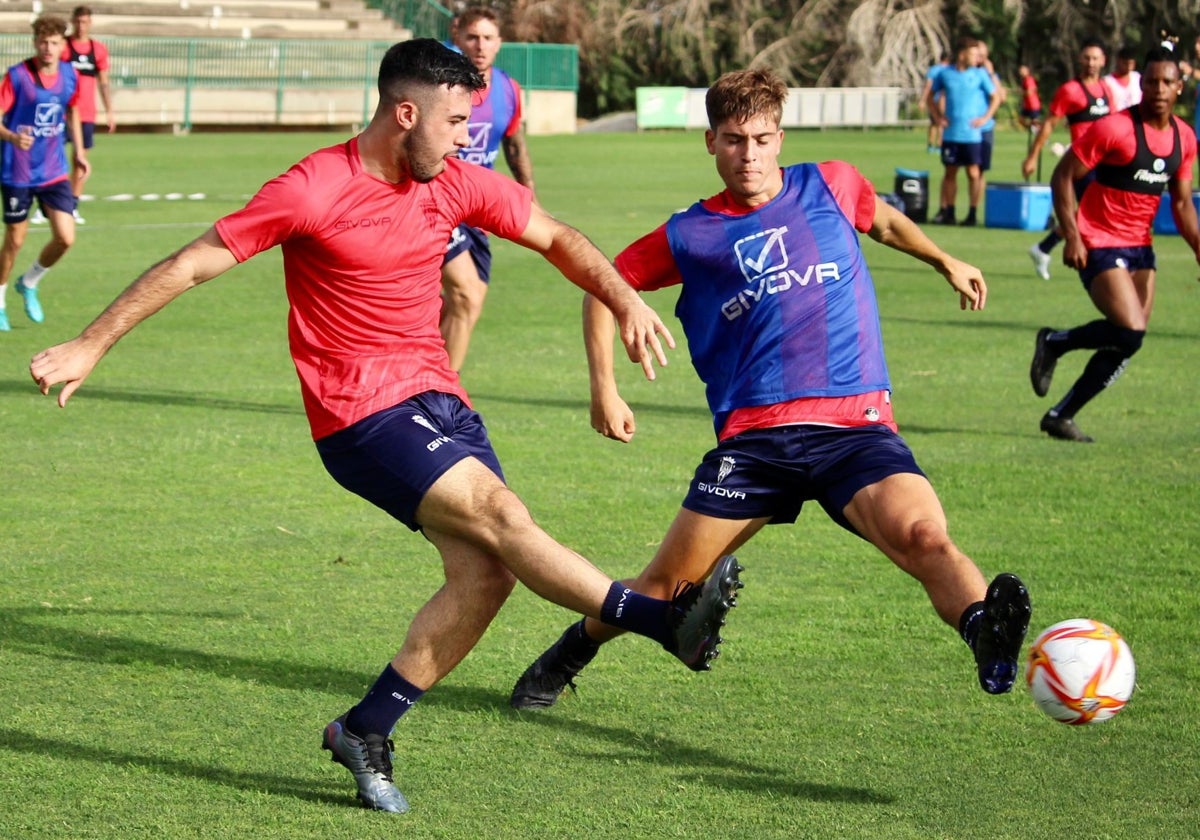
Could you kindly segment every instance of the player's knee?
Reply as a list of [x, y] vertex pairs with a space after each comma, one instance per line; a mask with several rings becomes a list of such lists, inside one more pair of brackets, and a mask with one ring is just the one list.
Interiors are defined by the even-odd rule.
[[1141, 348], [1146, 331], [1126, 328], [1117, 326], [1114, 330], [1115, 347], [1122, 352], [1126, 358], [1131, 357]]
[[942, 559], [953, 554], [955, 549], [945, 528], [939, 523], [929, 519], [921, 519], [912, 523], [904, 535], [904, 543], [899, 547], [900, 553], [905, 559], [903, 564], [909, 572], [921, 577], [920, 568], [933, 561], [939, 564]]

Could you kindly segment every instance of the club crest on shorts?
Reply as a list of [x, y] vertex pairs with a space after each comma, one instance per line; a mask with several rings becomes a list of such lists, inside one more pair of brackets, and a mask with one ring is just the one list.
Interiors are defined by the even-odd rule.
[[716, 482], [719, 486], [723, 481], [732, 471], [736, 464], [736, 459], [730, 456], [723, 456], [721, 462], [716, 480]]

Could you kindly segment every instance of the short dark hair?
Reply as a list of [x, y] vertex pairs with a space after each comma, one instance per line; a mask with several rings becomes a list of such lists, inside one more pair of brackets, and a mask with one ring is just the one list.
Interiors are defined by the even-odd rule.
[[1104, 43], [1101, 39], [1094, 37], [1089, 37], [1080, 44], [1079, 53], [1082, 53], [1085, 49], [1092, 48], [1098, 48], [1107, 57], [1108, 54], [1107, 49]]
[[407, 93], [406, 88], [412, 85], [427, 87], [462, 87], [472, 92], [483, 89], [486, 85], [483, 77], [470, 61], [462, 54], [445, 46], [439, 41], [429, 38], [421, 38], [398, 43], [387, 50], [380, 64], [378, 86], [381, 99], [397, 102]]
[[85, 17], [83, 16], [90, 17], [94, 15], [91, 7], [84, 5], [79, 5], [72, 10], [72, 18]]
[[1117, 59], [1121, 61], [1134, 60], [1137, 58], [1137, 49], [1133, 46], [1127, 45], [1120, 48], [1117, 54]]
[[1151, 48], [1147, 53], [1143, 61], [1143, 71], [1152, 63], [1157, 62], [1166, 62], [1174, 64], [1178, 69], [1179, 65], [1179, 59], [1173, 49], [1159, 45]]

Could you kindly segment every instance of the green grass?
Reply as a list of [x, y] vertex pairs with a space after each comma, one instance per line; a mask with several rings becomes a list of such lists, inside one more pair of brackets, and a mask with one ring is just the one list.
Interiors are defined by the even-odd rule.
[[[1031, 396], [1026, 373], [1036, 327], [1078, 323], [1094, 315], [1075, 277], [1057, 264], [1049, 283], [1034, 278], [1025, 252], [1036, 234], [998, 229], [929, 229], [944, 246], [984, 268], [991, 290], [985, 312], [960, 313], [954, 293], [927, 268], [867, 241], [879, 291], [899, 424], [940, 493], [955, 538], [988, 574], [1013, 569], [1032, 587], [1035, 630], [1067, 617], [1098, 617], [1125, 633], [1139, 662], [1139, 691], [1118, 719], [1089, 729], [1062, 727], [1037, 713], [1023, 688], [997, 699], [980, 693], [963, 643], [937, 621], [918, 586], [812, 508], [792, 527], [769, 528], [742, 551], [747, 586], [714, 671], [694, 676], [644, 640], [622, 639], [599, 656], [573, 696], [545, 714], [514, 714], [505, 705], [513, 680], [571, 617], [519, 588], [477, 648], [396, 730], [398, 779], [414, 810], [400, 818], [355, 809], [349, 776], [317, 749], [321, 726], [356, 701], [400, 643], [409, 619], [440, 582], [439, 560], [428, 545], [327, 478], [309, 440], [287, 347], [279, 255], [265, 254], [179, 300], [124, 339], [63, 412], [35, 391], [26, 369], [33, 352], [73, 335], [143, 268], [195, 235], [308, 150], [339, 139], [330, 135], [101, 136], [92, 193], [206, 193], [204, 201], [89, 202], [76, 247], [43, 283], [47, 324], [31, 327], [9, 294], [14, 331], [0, 337], [0, 419], [5, 427], [0, 551], [0, 836], [15, 838], [435, 837], [440, 838], [1168, 838], [1200, 836], [1198, 521], [1200, 297], [1195, 260], [1179, 237], [1159, 237], [1159, 301], [1148, 339], [1122, 380], [1085, 410], [1079, 424], [1099, 441], [1088, 447], [1051, 442], [1036, 429], [1047, 402]], [[464, 373], [515, 488], [550, 532], [618, 576], [636, 572], [654, 550], [713, 431], [683, 347], [653, 384], [624, 369], [621, 382], [640, 419], [635, 442], [622, 447], [590, 431], [576, 292], [535, 255], [498, 242], [495, 281]], [[717, 191], [717, 179], [698, 133], [532, 138], [541, 202], [611, 253], [693, 200]], [[889, 191], [895, 166], [939, 170], [918, 132], [789, 132], [785, 161], [844, 157]], [[1016, 180], [1025, 138], [1001, 132], [993, 179]], [[1083, 366], [1081, 354], [1063, 361], [1052, 394], [1057, 397]], [[16, 269], [23, 269], [46, 234], [33, 232]], [[667, 317], [675, 297], [665, 291], [648, 298]]]

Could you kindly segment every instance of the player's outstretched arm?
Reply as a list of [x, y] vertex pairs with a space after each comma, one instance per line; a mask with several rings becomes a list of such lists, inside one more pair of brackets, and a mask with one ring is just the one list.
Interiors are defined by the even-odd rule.
[[619, 394], [614, 368], [613, 337], [615, 322], [611, 312], [594, 296], [587, 294], [583, 302], [583, 326], [585, 347], [588, 361], [591, 398], [591, 425], [598, 432], [612, 439], [628, 443], [636, 432], [636, 424], [632, 410]]
[[202, 236], [145, 272], [127, 288], [76, 338], [39, 352], [31, 359], [30, 374], [43, 394], [48, 394], [55, 385], [64, 384], [57, 401], [62, 408], [109, 349], [135, 326], [187, 290], [228, 270], [237, 262], [213, 228]]
[[554, 219], [535, 204], [531, 209], [530, 221], [517, 242], [540, 253], [570, 281], [598, 299], [612, 312], [620, 326], [620, 336], [630, 360], [641, 365], [647, 380], [655, 379], [654, 362], [665, 367], [667, 360], [663, 344], [672, 349], [676, 346], [673, 337], [661, 319], [622, 278], [604, 254], [579, 231]]
[[986, 303], [987, 287], [981, 272], [978, 268], [949, 255], [928, 238], [918, 225], [897, 209], [876, 198], [876, 209], [874, 222], [869, 233], [872, 239], [921, 260], [936, 269], [960, 295], [960, 308], [976, 310], [983, 309]]

